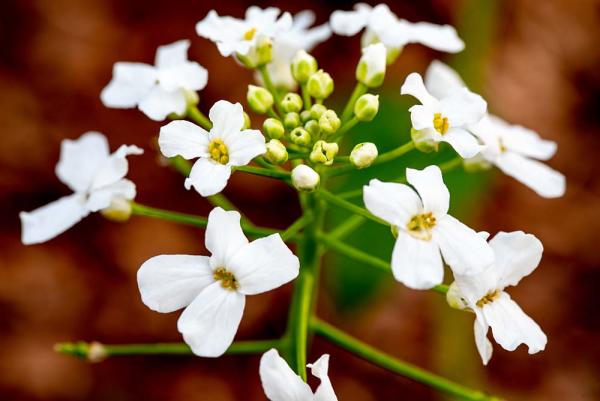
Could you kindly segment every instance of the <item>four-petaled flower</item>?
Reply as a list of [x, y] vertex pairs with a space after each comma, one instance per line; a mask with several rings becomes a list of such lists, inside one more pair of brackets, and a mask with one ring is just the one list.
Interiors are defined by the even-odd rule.
[[162, 154], [167, 157], [181, 156], [186, 159], [198, 158], [184, 184], [188, 190], [193, 186], [203, 197], [213, 195], [223, 190], [231, 174], [232, 167], [246, 165], [255, 157], [266, 152], [265, 139], [259, 130], [243, 130], [244, 121], [243, 108], [239, 103], [233, 104], [223, 100], [215, 103], [208, 113], [213, 126], [209, 132], [191, 122], [180, 120], [172, 122], [161, 128], [159, 138], [159, 144]]
[[493, 264], [493, 253], [487, 242], [473, 230], [448, 214], [449, 202], [449, 192], [443, 181], [440, 169], [436, 166], [430, 166], [422, 170], [406, 169], [407, 182], [415, 188], [416, 192], [407, 185], [396, 183], [388, 183], [373, 179], [363, 190], [364, 202], [368, 210], [376, 216], [388, 222], [397, 238], [392, 255], [391, 266], [395, 278], [410, 288], [419, 289], [427, 289], [442, 283], [444, 271], [443, 259], [456, 274], [477, 274]]
[[[484, 143], [485, 147], [480, 154], [487, 161], [495, 165], [506, 174], [516, 179], [533, 190], [541, 196], [548, 198], [560, 197], [564, 195], [566, 184], [564, 175], [538, 160], [549, 160], [556, 152], [556, 142], [544, 140], [535, 132], [519, 125], [513, 125], [493, 115], [489, 114], [477, 123], [467, 128]], [[438, 61], [433, 61], [426, 72], [425, 81], [427, 89], [435, 96], [449, 96], [451, 93], [466, 87], [459, 75], [447, 65]]]
[[211, 252], [211, 256], [176, 255], [162, 255], [151, 258], [142, 265], [138, 272], [138, 284], [143, 303], [154, 311], [166, 313], [185, 308], [178, 321], [177, 326], [185, 341], [196, 355], [208, 357], [221, 356], [231, 344], [236, 333], [244, 310], [246, 295], [254, 295], [274, 289], [294, 279], [299, 273], [299, 261], [283, 242], [278, 233], [249, 242], [241, 229], [239, 212], [227, 211], [217, 207], [209, 215], [205, 238], [206, 248]]
[[401, 94], [413, 96], [420, 101], [422, 105], [414, 105], [409, 109], [413, 128], [418, 131], [421, 137], [434, 143], [445, 142], [451, 145], [462, 158], [469, 158], [475, 156], [483, 148], [475, 137], [468, 131], [468, 127], [480, 121], [486, 113], [487, 104], [482, 97], [471, 92], [466, 88], [462, 88], [442, 97], [438, 98], [429, 93], [423, 82], [422, 77], [417, 73], [410, 73], [401, 88]]
[[61, 144], [61, 151], [60, 158], [55, 171], [58, 178], [75, 193], [64, 197], [30, 212], [21, 212], [20, 217], [22, 225], [22, 243], [27, 244], [32, 244], [44, 242], [64, 232], [92, 212], [102, 211], [110, 207], [115, 202], [134, 199], [136, 192], [135, 184], [124, 178], [128, 171], [128, 163], [126, 156], [133, 154], [142, 154], [143, 150], [135, 146], [122, 145], [118, 150], [110, 155], [108, 142], [104, 135], [96, 132], [89, 132], [82, 135], [79, 139], [73, 140], [65, 139]]
[[271, 349], [264, 354], [261, 358], [259, 371], [263, 388], [268, 399], [272, 401], [338, 401], [328, 376], [329, 354], [322, 355], [315, 363], [306, 365], [311, 369], [312, 374], [319, 379], [321, 383], [315, 392], [312, 391], [309, 385], [293, 372], [284, 359], [280, 357], [278, 353], [275, 349]]
[[112, 81], [102, 90], [101, 99], [105, 106], [113, 108], [132, 108], [136, 106], [150, 118], [157, 121], [164, 120], [169, 114], [184, 115], [189, 101], [198, 96], [195, 91], [202, 90], [207, 84], [208, 74], [206, 69], [196, 62], [187, 60], [187, 52], [190, 45], [190, 40], [183, 40], [157, 48], [155, 66], [141, 63], [129, 62], [119, 62], [114, 65]]
[[492, 355], [492, 346], [487, 337], [487, 331], [491, 327], [494, 340], [506, 350], [513, 351], [521, 344], [527, 344], [530, 355], [544, 350], [547, 341], [547, 337], [536, 322], [526, 315], [504, 290], [507, 286], [516, 286], [522, 278], [532, 273], [540, 262], [543, 250], [541, 242], [534, 235], [517, 232], [500, 232], [488, 242], [495, 254], [495, 262], [490, 268], [478, 274], [468, 276], [456, 274], [455, 281], [451, 286], [447, 296], [453, 306], [463, 309], [467, 308], [476, 314], [474, 329], [476, 345], [484, 364], [488, 363]]

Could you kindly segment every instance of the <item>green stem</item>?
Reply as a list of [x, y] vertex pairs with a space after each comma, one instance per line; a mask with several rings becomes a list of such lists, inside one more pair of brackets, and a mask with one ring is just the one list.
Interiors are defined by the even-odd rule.
[[352, 116], [352, 118], [341, 126], [335, 134], [335, 135], [332, 139], [332, 141], [336, 141], [340, 139], [345, 133], [351, 129], [360, 122], [356, 116]]
[[365, 222], [365, 218], [359, 215], [355, 215], [345, 219], [345, 221], [336, 227], [336, 228], [329, 232], [329, 236], [336, 239], [340, 239], [343, 238], [356, 229]]
[[463, 163], [463, 158], [459, 156], [456, 157], [443, 163], [439, 164], [439, 167], [442, 172], [447, 172], [452, 170], [458, 167], [461, 167]]
[[240, 171], [252, 174], [264, 176], [289, 181], [291, 176], [290, 172], [283, 170], [276, 170], [257, 167], [251, 166], [239, 166], [235, 167], [235, 171]]
[[350, 98], [343, 111], [341, 118], [342, 123], [344, 123], [350, 119], [353, 115], [354, 111], [354, 106], [359, 97], [366, 93], [368, 89], [367, 86], [358, 81], [355, 87]]
[[187, 116], [195, 122], [207, 130], [210, 130], [212, 127], [212, 122], [198, 109], [196, 105], [188, 105], [187, 112]]
[[303, 215], [288, 227], [285, 231], [280, 234], [283, 241], [287, 241], [288, 239], [293, 238], [309, 223], [312, 218], [312, 213], [309, 212]]
[[409, 363], [405, 362], [386, 354], [367, 344], [316, 318], [311, 321], [311, 327], [317, 334], [363, 359], [394, 373], [401, 375], [445, 393], [470, 401], [501, 401], [501, 399], [467, 387], [427, 371]]
[[312, 105], [311, 98], [308, 92], [306, 85], [306, 83], [305, 83], [301, 85], [301, 90], [303, 101], [305, 111], [310, 109]]
[[389, 226], [389, 224], [383, 220], [373, 215], [365, 209], [352, 203], [340, 198], [337, 196], [323, 189], [322, 189], [317, 192], [317, 195], [329, 203], [343, 208], [353, 213], [364, 217], [380, 224], [384, 225]]
[[264, 65], [257, 68], [260, 74], [264, 84], [268, 91], [273, 95], [275, 102], [275, 106], [277, 110], [280, 114], [284, 114], [282, 110], [281, 110], [279, 94], [272, 81], [266, 65]]

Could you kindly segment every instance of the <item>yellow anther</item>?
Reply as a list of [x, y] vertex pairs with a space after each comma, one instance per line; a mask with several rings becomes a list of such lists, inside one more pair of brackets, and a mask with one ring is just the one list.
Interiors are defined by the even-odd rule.
[[221, 281], [221, 286], [226, 289], [235, 290], [239, 289], [239, 284], [233, 274], [222, 267], [215, 269], [213, 274], [213, 278], [217, 281]]
[[431, 230], [436, 224], [436, 219], [434, 215], [430, 212], [426, 213], [413, 216], [411, 220], [408, 222], [407, 227], [409, 234], [418, 239], [425, 240], [431, 240], [432, 237]]
[[228, 164], [229, 160], [228, 148], [221, 139], [214, 139], [209, 143], [208, 150], [211, 158], [215, 161], [221, 164]]
[[484, 307], [483, 306], [492, 302], [500, 296], [500, 291], [496, 290], [495, 290], [488, 293], [483, 297], [476, 302], [476, 306], [480, 308]]
[[449, 123], [448, 118], [444, 117], [443, 117], [441, 113], [435, 113], [434, 115], [433, 124], [436, 131], [443, 135], [444, 134], [448, 131], [449, 127]]
[[503, 141], [501, 138], [498, 138], [498, 142], [500, 151], [502, 153], [506, 152], [508, 150]]
[[243, 37], [245, 41], [246, 40], [249, 41], [253, 39], [257, 31], [257, 29], [256, 28], [252, 28], [246, 32], [245, 33]]

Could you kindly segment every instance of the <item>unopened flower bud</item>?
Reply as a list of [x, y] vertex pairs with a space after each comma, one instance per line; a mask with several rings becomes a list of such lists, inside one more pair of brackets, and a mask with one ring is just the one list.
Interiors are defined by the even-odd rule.
[[87, 358], [89, 362], [94, 363], [98, 363], [103, 361], [109, 356], [103, 344], [95, 341], [91, 343], [90, 342], [87, 353]]
[[247, 101], [251, 109], [255, 112], [259, 114], [265, 114], [273, 106], [274, 100], [272, 94], [265, 88], [253, 85], [249, 85], [247, 95]]
[[316, 99], [324, 99], [328, 97], [332, 92], [334, 88], [334, 82], [330, 75], [322, 70], [318, 70], [318, 71], [311, 75], [308, 81], [307, 86], [307, 90], [310, 96], [314, 97]]
[[305, 110], [300, 113], [300, 118], [302, 123], [306, 123], [311, 120], [313, 119], [312, 116], [312, 114], [310, 110]]
[[416, 149], [422, 152], [426, 153], [430, 153], [438, 150], [439, 144], [432, 137], [431, 133], [427, 130], [417, 130], [411, 127], [411, 137], [415, 145]]
[[311, 108], [310, 110], [312, 119], [316, 120], [320, 120], [321, 115], [327, 111], [327, 109], [324, 105], [320, 104], [314, 104]]
[[372, 121], [377, 114], [378, 113], [379, 105], [378, 95], [364, 94], [358, 98], [354, 106], [354, 113], [356, 117], [359, 121], [367, 122]]
[[284, 120], [284, 125], [288, 130], [292, 130], [300, 125], [300, 118], [298, 113], [294, 112], [290, 112], [285, 115]]
[[310, 76], [316, 72], [318, 67], [316, 59], [305, 51], [300, 49], [293, 58], [291, 64], [291, 69], [292, 75], [297, 82], [301, 84], [305, 83], [309, 80]]
[[479, 153], [473, 157], [463, 160], [463, 166], [466, 172], [472, 173], [475, 172], [489, 170], [492, 166], [490, 162], [485, 159], [481, 153]]
[[256, 40], [256, 45], [245, 54], [236, 53], [236, 58], [241, 64], [247, 68], [252, 69], [263, 66], [272, 61], [272, 40], [268, 36], [262, 35]]
[[386, 47], [381, 43], [376, 43], [363, 48], [362, 53], [363, 53], [356, 70], [356, 79], [368, 87], [373, 88], [380, 86], [384, 82], [386, 67]]
[[186, 101], [187, 106], [194, 106], [198, 104], [200, 99], [198, 93], [195, 91], [190, 90], [186, 89], [183, 89], [184, 96]]
[[387, 54], [386, 61], [387, 65], [390, 65], [394, 63], [401, 53], [403, 49], [403, 47], [399, 47], [395, 48], [387, 48]]
[[341, 122], [334, 110], [328, 110], [323, 113], [319, 119], [319, 125], [322, 131], [327, 134], [333, 134], [340, 128]]
[[315, 138], [319, 136], [321, 132], [321, 128], [316, 120], [309, 120], [304, 126], [305, 129], [309, 132], [311, 136]]
[[446, 300], [450, 307], [461, 310], [469, 309], [468, 303], [463, 296], [460, 290], [454, 281], [449, 287], [446, 296]]
[[284, 96], [284, 97], [281, 101], [281, 105], [282, 109], [286, 112], [295, 112], [299, 113], [302, 109], [303, 105], [303, 102], [300, 96], [296, 93], [290, 92]]
[[132, 213], [132, 209], [130, 201], [124, 198], [114, 198], [108, 207], [100, 211], [102, 216], [110, 220], [120, 222], [127, 221], [130, 217]]
[[243, 112], [244, 122], [242, 128], [244, 130], [249, 129], [251, 126], [251, 121], [249, 115], [245, 112]]
[[305, 129], [301, 127], [296, 127], [290, 134], [290, 138], [291, 142], [299, 146], [301, 146], [306, 147], [310, 145], [312, 141], [312, 137], [311, 136], [306, 129]]
[[350, 155], [349, 159], [352, 164], [358, 169], [369, 167], [378, 156], [378, 152], [377, 148], [375, 144], [369, 142], [365, 142], [356, 145], [353, 149]]
[[288, 154], [287, 150], [285, 146], [282, 142], [277, 139], [271, 139], [266, 145], [267, 153], [266, 151], [265, 157], [268, 161], [274, 164], [282, 164], [286, 162], [288, 158]]
[[295, 188], [301, 191], [311, 191], [315, 190], [318, 186], [320, 181], [320, 177], [318, 173], [310, 167], [306, 165], [302, 164], [295, 167], [291, 172], [292, 182]]
[[328, 166], [332, 164], [336, 155], [338, 152], [339, 148], [337, 143], [328, 143], [322, 140], [318, 140], [314, 145], [310, 155], [310, 160], [314, 163], [320, 163]]
[[273, 139], [278, 139], [282, 137], [285, 133], [285, 129], [282, 122], [275, 118], [267, 118], [263, 123], [263, 131], [266, 136]]

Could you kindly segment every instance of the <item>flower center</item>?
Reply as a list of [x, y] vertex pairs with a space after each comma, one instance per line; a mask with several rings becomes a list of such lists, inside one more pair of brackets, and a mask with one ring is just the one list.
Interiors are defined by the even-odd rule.
[[227, 147], [221, 139], [213, 139], [209, 144], [208, 148], [209, 152], [211, 158], [218, 163], [225, 165], [229, 162], [229, 156]]
[[245, 32], [243, 36], [244, 40], [245, 40], [249, 41], [253, 39], [257, 31], [257, 29], [256, 28], [252, 28]]
[[498, 143], [501, 154], [502, 153], [506, 152], [508, 150], [503, 141], [501, 138], [498, 138]]
[[234, 275], [223, 267], [218, 267], [213, 273], [213, 278], [217, 281], [221, 281], [221, 286], [226, 289], [232, 290], [236, 290], [239, 288], [239, 284]]
[[407, 227], [409, 234], [418, 239], [430, 241], [432, 237], [431, 230], [436, 224], [436, 219], [432, 212], [427, 213], [419, 214], [412, 217], [412, 219], [408, 222]]
[[435, 113], [434, 115], [433, 124], [436, 131], [443, 135], [443, 134], [448, 133], [447, 132], [449, 128], [449, 123], [448, 118], [444, 117], [443, 117], [441, 113]]
[[494, 290], [488, 293], [476, 302], [476, 306], [480, 308], [492, 302], [500, 296], [500, 291], [498, 290]]

